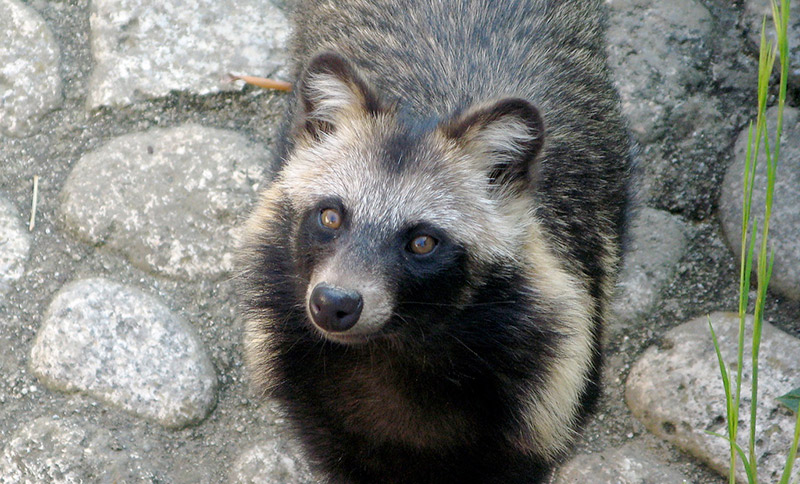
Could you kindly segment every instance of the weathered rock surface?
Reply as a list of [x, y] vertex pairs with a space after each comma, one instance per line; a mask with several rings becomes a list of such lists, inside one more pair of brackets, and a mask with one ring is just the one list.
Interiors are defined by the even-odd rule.
[[626, 255], [625, 264], [619, 280], [614, 306], [614, 311], [621, 320], [629, 320], [640, 316], [648, 311], [656, 301], [659, 291], [675, 272], [678, 263], [687, 248], [689, 228], [680, 218], [663, 211], [647, 208], [643, 208], [632, 222], [631, 229], [631, 247]]
[[0, 196], [0, 297], [11, 289], [14, 283], [20, 279], [24, 273], [24, 267], [30, 253], [30, 238], [23, 225], [20, 217], [15, 207], [8, 201]]
[[95, 62], [87, 102], [90, 107], [126, 104], [140, 99], [165, 96], [171, 91], [188, 91], [199, 95], [238, 87], [221, 81], [228, 72], [265, 76], [286, 76], [281, 69], [286, 63], [286, 43], [288, 35], [288, 23], [283, 13], [268, 1], [258, 0], [219, 1], [215, 0], [177, 0], [166, 2], [147, 0], [92, 0], [91, 5], [91, 47]]
[[21, 483], [29, 484], [40, 483], [72, 483], [93, 482], [107, 484], [122, 482], [156, 482], [164, 480], [136, 451], [125, 447], [112, 432], [76, 419], [56, 419], [42, 417], [30, 422], [22, 423], [0, 454], [0, 484]]
[[178, 128], [158, 129], [119, 137], [81, 158], [72, 171], [63, 189], [61, 209], [66, 227], [87, 243], [105, 246], [123, 254], [137, 267], [167, 276], [189, 280], [199, 277], [216, 278], [229, 273], [233, 267], [232, 255], [236, 222], [254, 199], [268, 155], [265, 149], [232, 132], [186, 124]]
[[257, 444], [242, 453], [233, 466], [229, 479], [230, 484], [270, 484], [274, 483], [301, 484], [318, 482], [314, 478], [298, 451], [290, 445], [280, 443], [278, 439]]
[[[610, 63], [616, 74], [614, 78], [622, 99], [623, 111], [630, 123], [630, 128], [639, 142], [648, 143], [663, 134], [662, 120], [669, 115], [667, 107], [672, 99], [685, 99], [687, 86], [695, 83], [704, 78], [701, 68], [701, 60], [690, 55], [686, 48], [676, 49], [676, 44], [685, 43], [689, 49], [699, 47], [710, 32], [712, 20], [709, 11], [697, 0], [681, 0], [668, 4], [663, 2], [644, 0], [613, 0], [609, 2], [612, 13], [612, 19], [608, 34]], [[658, 95], [647, 97], [655, 88]], [[657, 31], [663, 35], [651, 35]]]
[[[729, 461], [728, 444], [723, 438], [708, 435], [707, 431], [727, 435], [724, 391], [706, 316], [700, 317], [670, 330], [663, 337], [660, 345], [649, 348], [632, 367], [626, 386], [626, 400], [634, 416], [652, 432], [705, 462], [720, 473], [726, 474]], [[776, 398], [797, 387], [800, 380], [800, 341], [764, 322], [760, 351], [758, 412], [757, 417], [758, 441], [755, 449], [759, 467], [760, 482], [778, 482], [792, 438], [795, 420], [793, 414], [778, 402]], [[725, 361], [729, 368], [735, 368], [738, 315], [731, 313], [713, 313], [711, 319]], [[749, 423], [749, 391], [745, 390], [740, 413], [739, 435], [740, 443], [745, 449]], [[749, 389], [752, 372], [748, 359], [744, 367], [743, 388]], [[795, 466], [792, 480], [800, 479], [800, 468]], [[748, 343], [745, 354], [750, 352]]]
[[596, 454], [583, 454], [575, 456], [560, 468], [555, 483], [558, 484], [678, 484], [690, 482], [685, 476], [657, 458], [644, 447], [635, 443], [627, 443], [621, 447], [608, 449]]
[[59, 74], [59, 48], [50, 30], [40, 16], [31, 8], [16, 0], [0, 0], [0, 52], [0, 133], [12, 136], [24, 136], [34, 131], [36, 123], [41, 116], [59, 106], [62, 100], [61, 81]]
[[609, 60], [614, 82], [620, 94], [623, 113], [628, 121], [633, 137], [641, 147], [641, 193], [648, 204], [674, 213], [679, 212], [688, 218], [705, 218], [711, 214], [717, 186], [724, 170], [717, 159], [718, 147], [729, 144], [730, 129], [720, 102], [709, 83], [713, 48], [719, 27], [707, 7], [699, 0], [609, 0], [611, 14], [607, 36]]
[[[784, 128], [776, 179], [768, 245], [774, 252], [774, 264], [769, 287], [774, 291], [796, 300], [800, 300], [800, 111], [787, 107], [784, 113]], [[735, 160], [728, 169], [720, 197], [719, 214], [727, 240], [739, 259], [741, 252], [741, 229], [743, 178], [748, 133], [746, 129], [741, 132], [735, 144]], [[763, 149], [759, 157], [754, 185], [751, 218], [756, 217], [759, 225], [756, 253], [760, 242], [764, 216], [764, 205], [767, 182], [765, 155]], [[770, 133], [775, 131], [777, 108], [771, 108], [767, 114]], [[754, 260], [754, 273], [757, 266], [757, 256]]]
[[33, 373], [49, 388], [68, 392], [79, 391], [119, 408], [169, 427], [176, 428], [199, 422], [208, 414], [215, 404], [217, 383], [216, 374], [205, 349], [190, 325], [153, 297], [133, 288], [100, 278], [77, 281], [65, 286], [56, 296], [50, 305], [31, 351], [30, 366]]
[[[743, 19], [749, 39], [757, 46], [760, 42], [763, 20], [766, 16], [767, 38], [775, 41], [771, 3], [770, 0], [745, 0]], [[796, 85], [800, 85], [800, 18], [797, 14], [800, 9], [800, 0], [789, 0], [791, 13], [788, 34], [788, 40], [790, 48], [789, 62], [790, 82]]]

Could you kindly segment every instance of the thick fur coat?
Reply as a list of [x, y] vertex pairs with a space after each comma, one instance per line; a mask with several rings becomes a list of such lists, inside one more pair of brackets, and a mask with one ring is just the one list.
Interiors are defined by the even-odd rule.
[[601, 0], [299, 0], [295, 6], [293, 51], [297, 64], [296, 95], [274, 166], [275, 177], [248, 221], [238, 258], [238, 284], [246, 330], [246, 356], [256, 385], [283, 405], [316, 468], [331, 482], [378, 483], [540, 483], [571, 444], [598, 396], [601, 334], [621, 256], [628, 196], [629, 147], [605, 61]]

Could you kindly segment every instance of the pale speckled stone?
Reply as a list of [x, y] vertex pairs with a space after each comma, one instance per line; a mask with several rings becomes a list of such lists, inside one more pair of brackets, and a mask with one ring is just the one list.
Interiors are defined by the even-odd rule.
[[59, 48], [50, 30], [38, 13], [16, 0], [0, 0], [0, 72], [0, 133], [12, 136], [25, 136], [35, 130], [36, 123], [41, 116], [59, 106], [62, 100], [61, 80], [59, 76]]
[[286, 47], [289, 26], [284, 14], [267, 0], [220, 1], [216, 0], [172, 0], [168, 1], [138, 0], [92, 0], [90, 13], [92, 53], [95, 61], [87, 102], [90, 107], [127, 104], [139, 99], [166, 96], [171, 90], [203, 94], [241, 87], [221, 82], [228, 72], [253, 75], [285, 77]]
[[627, 443], [621, 447], [607, 449], [599, 453], [578, 455], [572, 458], [559, 469], [555, 484], [687, 484], [691, 482], [678, 471], [659, 459], [645, 448], [635, 443]]
[[88, 243], [104, 246], [123, 253], [134, 266], [170, 277], [192, 280], [198, 277], [217, 278], [230, 273], [233, 268], [233, 250], [237, 221], [246, 213], [251, 202], [255, 200], [259, 181], [269, 156], [265, 149], [234, 132], [190, 125], [175, 128], [159, 129], [119, 137], [81, 158], [73, 169], [61, 192], [62, 219], [69, 230]]
[[[703, 461], [725, 476], [729, 462], [728, 444], [724, 439], [710, 435], [706, 431], [726, 434], [724, 391], [707, 319], [704, 315], [672, 329], [665, 334], [659, 346], [650, 347], [632, 367], [626, 385], [626, 401], [633, 414], [650, 431]], [[800, 341], [764, 322], [759, 371], [759, 390], [756, 456], [759, 468], [759, 482], [778, 483], [793, 434], [795, 416], [777, 401], [778, 397], [797, 387], [800, 380]], [[724, 360], [730, 368], [735, 368], [738, 331], [738, 316], [733, 313], [713, 313], [711, 320], [719, 341]], [[745, 449], [749, 425], [749, 390], [745, 391], [739, 416], [740, 443]], [[742, 388], [750, 389], [751, 367], [746, 357]], [[792, 481], [800, 479], [800, 466], [795, 465]], [[744, 354], [751, 352], [747, 343]], [[749, 332], [745, 339], [749, 343], [751, 339]], [[746, 481], [740, 468], [742, 483]]]
[[[800, 301], [800, 110], [787, 107], [784, 113], [784, 128], [776, 179], [768, 245], [774, 252], [774, 263], [770, 286], [770, 290]], [[741, 252], [741, 227], [743, 176], [747, 142], [747, 129], [743, 129], [736, 142], [734, 152], [735, 158], [725, 176], [719, 203], [719, 215], [728, 243], [736, 253], [738, 262]], [[751, 215], [758, 220], [759, 228], [757, 238], [756, 255], [760, 244], [767, 182], [765, 156], [763, 149], [759, 157], [755, 179]], [[771, 108], [767, 114], [769, 131], [774, 134], [778, 108]], [[753, 264], [754, 275], [757, 267], [757, 254]]]
[[274, 483], [291, 484], [311, 484], [319, 480], [314, 478], [304, 460], [296, 449], [290, 445], [281, 444], [278, 439], [261, 442], [245, 450], [236, 461], [229, 476], [229, 483], [234, 484], [270, 484]]
[[687, 247], [689, 228], [680, 218], [667, 212], [643, 207], [631, 224], [631, 249], [625, 256], [625, 264], [619, 278], [617, 292], [614, 302], [614, 311], [620, 320], [631, 320], [644, 314], [653, 306], [661, 289], [675, 273], [677, 266]]
[[119, 431], [110, 431], [76, 419], [57, 419], [42, 417], [32, 421], [22, 423], [8, 442], [0, 455], [0, 484], [78, 483], [88, 482], [106, 484], [126, 482], [163, 482], [164, 477], [149, 468], [149, 464], [137, 451], [125, 447], [118, 441]]
[[25, 266], [30, 250], [30, 238], [23, 225], [16, 208], [4, 198], [0, 197], [0, 296], [8, 292], [16, 281], [20, 279], [24, 273]]
[[139, 416], [155, 421], [167, 427], [177, 428], [201, 421], [215, 405], [217, 383], [216, 374], [205, 349], [191, 326], [156, 299], [138, 290], [101, 278], [75, 281], [61, 289], [50, 305], [31, 351], [30, 365], [33, 373], [49, 388], [68, 392], [79, 391]]

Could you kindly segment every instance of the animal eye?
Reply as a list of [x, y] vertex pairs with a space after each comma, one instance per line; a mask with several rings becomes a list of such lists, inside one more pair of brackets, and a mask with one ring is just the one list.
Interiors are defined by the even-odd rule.
[[320, 223], [325, 227], [332, 229], [337, 229], [341, 226], [342, 222], [342, 217], [338, 210], [329, 208], [320, 211]]
[[428, 235], [421, 235], [413, 238], [410, 242], [408, 246], [408, 250], [415, 254], [420, 255], [425, 255], [431, 253], [434, 249], [438, 243], [436, 239]]

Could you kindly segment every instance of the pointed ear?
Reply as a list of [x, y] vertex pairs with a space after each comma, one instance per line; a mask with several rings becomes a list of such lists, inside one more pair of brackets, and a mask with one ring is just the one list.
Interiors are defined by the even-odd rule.
[[530, 181], [530, 170], [544, 143], [544, 123], [537, 109], [526, 100], [517, 98], [506, 98], [492, 103], [472, 108], [439, 126], [442, 133], [481, 162], [491, 183], [496, 184], [512, 183], [520, 181]]
[[307, 132], [316, 138], [323, 132], [329, 133], [335, 130], [337, 122], [341, 120], [343, 116], [356, 114], [375, 115], [382, 111], [378, 98], [349, 61], [335, 52], [323, 52], [313, 57], [302, 75], [298, 88], [298, 109], [296, 129]]

